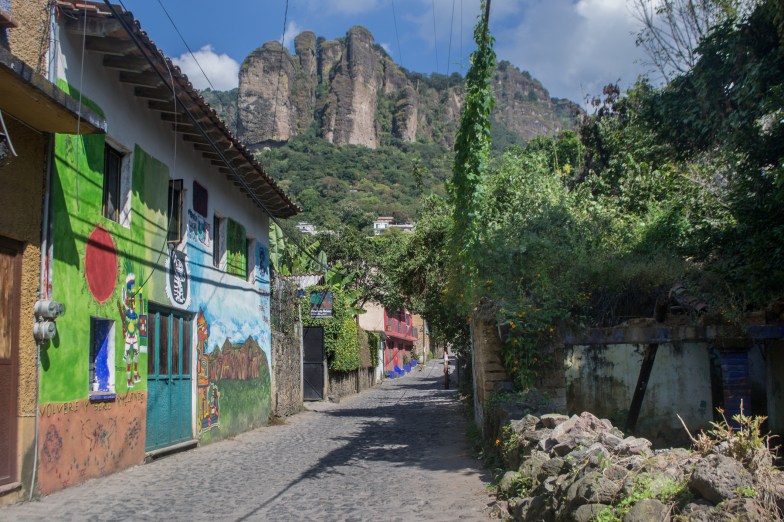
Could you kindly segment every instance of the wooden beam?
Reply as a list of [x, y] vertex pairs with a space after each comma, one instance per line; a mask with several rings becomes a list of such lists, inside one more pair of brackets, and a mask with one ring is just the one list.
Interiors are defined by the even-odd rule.
[[164, 121], [174, 123], [185, 126], [196, 127], [191, 121], [187, 115], [181, 113], [175, 114], [165, 112], [160, 115], [160, 118]]
[[194, 149], [201, 152], [207, 152], [214, 153], [215, 149], [210, 145], [198, 143], [197, 143], [195, 144], [194, 145]]
[[137, 86], [156, 88], [163, 87], [163, 83], [158, 76], [152, 73], [138, 73], [125, 71], [121, 71], [119, 78], [121, 82]]
[[126, 56], [129, 52], [136, 48], [132, 40], [126, 40], [114, 38], [91, 37], [87, 37], [85, 43], [85, 50], [111, 55], [122, 56]]
[[124, 29], [117, 19], [105, 17], [97, 18], [89, 17], [85, 20], [84, 12], [80, 11], [77, 18], [65, 17], [65, 26], [67, 31], [81, 35], [96, 37], [103, 37]]
[[161, 88], [160, 89], [145, 87], [134, 87], [134, 95], [140, 98], [167, 102], [173, 104], [172, 93]]
[[[213, 152], [202, 152], [202, 156], [207, 159], [213, 160], [217, 160], [216, 161], [221, 159], [220, 155], [217, 154]], [[219, 162], [222, 164], [223, 166], [223, 162]]]
[[202, 134], [194, 135], [189, 135], [187, 134], [183, 136], [183, 140], [187, 142], [196, 143], [206, 145], [210, 144], [209, 143], [206, 138], [204, 138]]
[[173, 131], [183, 134], [188, 135], [198, 136], [202, 136], [201, 131], [197, 128], [190, 125], [176, 124], [172, 123], [171, 126]]
[[568, 345], [599, 345], [622, 344], [649, 344], [653, 343], [664, 344], [675, 342], [713, 342], [719, 340], [726, 343], [752, 340], [784, 339], [784, 325], [748, 325], [742, 332], [733, 327], [718, 325], [707, 325], [703, 326], [693, 325], [668, 326], [656, 324], [635, 326], [587, 329], [576, 332], [567, 331], [564, 335], [564, 342]]
[[645, 351], [637, 383], [630, 407], [625, 430], [627, 433], [634, 432], [639, 416], [642, 404], [646, 391], [657, 352], [658, 348], [658, 344], [652, 343], [647, 345]]
[[140, 72], [150, 69], [150, 64], [144, 57], [128, 56], [118, 56], [106, 55], [103, 59], [103, 65], [108, 68], [131, 72]]

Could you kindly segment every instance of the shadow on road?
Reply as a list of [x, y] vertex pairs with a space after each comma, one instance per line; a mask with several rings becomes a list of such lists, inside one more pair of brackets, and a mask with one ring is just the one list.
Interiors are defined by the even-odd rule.
[[301, 474], [273, 496], [237, 520], [248, 520], [302, 481], [344, 474], [348, 467], [362, 462], [381, 461], [390, 463], [396, 467], [417, 467], [425, 470], [456, 472], [468, 475], [479, 475], [483, 481], [490, 482], [490, 474], [481, 469], [481, 464], [472, 455], [466, 444], [466, 422], [455, 390], [444, 390], [440, 363], [436, 361], [424, 370], [384, 384], [385, 393], [369, 407], [367, 401], [355, 407], [348, 403], [334, 410], [318, 413], [329, 417], [362, 419], [357, 433], [331, 439], [345, 443], [323, 456], [316, 464]]

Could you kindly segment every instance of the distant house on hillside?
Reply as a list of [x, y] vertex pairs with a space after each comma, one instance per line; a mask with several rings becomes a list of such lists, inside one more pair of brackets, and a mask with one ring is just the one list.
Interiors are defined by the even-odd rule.
[[308, 222], [297, 222], [296, 228], [299, 232], [303, 234], [316, 235], [318, 231], [317, 232], [316, 226]]
[[404, 223], [395, 223], [394, 217], [386, 216], [379, 216], [373, 224], [374, 235], [379, 236], [387, 230], [393, 228], [399, 229], [406, 233], [413, 233], [415, 229], [415, 223], [406, 222]]

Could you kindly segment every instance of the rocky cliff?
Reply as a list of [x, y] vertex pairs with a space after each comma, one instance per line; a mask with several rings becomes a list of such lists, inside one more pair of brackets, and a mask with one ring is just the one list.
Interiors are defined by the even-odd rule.
[[[429, 76], [407, 72], [396, 64], [376, 42], [367, 29], [356, 25], [347, 32], [345, 38], [326, 40], [307, 30], [295, 38], [293, 55], [277, 42], [268, 42], [247, 56], [241, 67], [236, 109], [236, 127], [240, 139], [251, 148], [279, 145], [313, 127], [326, 140], [336, 145], [353, 144], [374, 148], [394, 140], [413, 142], [420, 139], [452, 147], [458, 125], [463, 97], [464, 80], [458, 73], [448, 77], [436, 74]], [[522, 142], [540, 134], [552, 134], [571, 125], [571, 112], [578, 107], [567, 100], [551, 99], [545, 88], [528, 74], [505, 62], [500, 62], [493, 80], [496, 102], [493, 122]], [[232, 128], [235, 121], [227, 121]]]

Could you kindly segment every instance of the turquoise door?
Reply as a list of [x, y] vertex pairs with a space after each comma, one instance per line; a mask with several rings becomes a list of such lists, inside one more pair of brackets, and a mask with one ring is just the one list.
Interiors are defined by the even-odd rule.
[[148, 318], [148, 390], [146, 436], [145, 450], [149, 451], [162, 448], [192, 439], [191, 405], [192, 389], [191, 366], [191, 330], [192, 316], [155, 306], [150, 303]]

